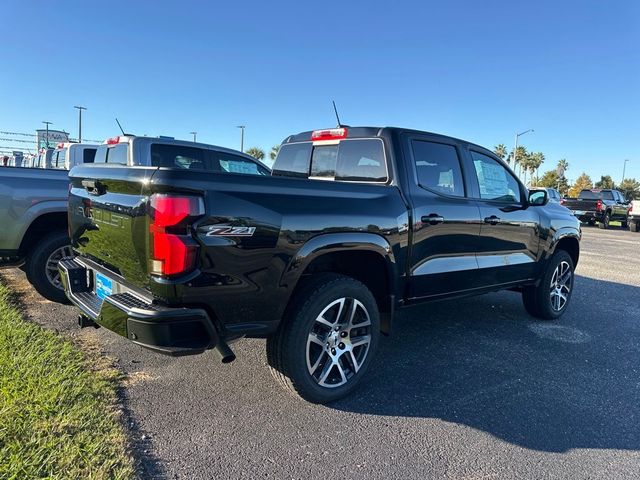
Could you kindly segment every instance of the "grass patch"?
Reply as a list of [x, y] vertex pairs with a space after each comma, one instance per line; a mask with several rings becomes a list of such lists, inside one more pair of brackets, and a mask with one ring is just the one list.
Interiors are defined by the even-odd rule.
[[12, 304], [9, 289], [0, 283], [0, 479], [48, 478], [53, 479], [128, 479], [134, 477], [133, 461], [126, 451], [126, 439], [114, 407], [119, 374], [114, 368], [91, 369], [84, 355], [69, 341], [52, 332], [24, 320], [16, 307]]

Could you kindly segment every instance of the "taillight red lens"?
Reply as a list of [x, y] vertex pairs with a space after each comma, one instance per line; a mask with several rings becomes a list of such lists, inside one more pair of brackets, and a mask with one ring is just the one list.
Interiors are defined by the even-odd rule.
[[168, 195], [164, 194], [156, 194], [151, 196], [150, 204], [151, 208], [150, 212], [152, 220], [150, 227], [152, 239], [152, 255], [151, 270], [153, 274], [172, 275], [184, 273], [194, 267], [199, 244], [189, 235], [189, 226], [196, 218], [205, 213], [202, 197]]
[[562, 206], [565, 202], [565, 199], [563, 198], [560, 199], [560, 203]]
[[597, 202], [596, 209], [598, 211], [602, 210], [602, 200], [598, 200]]
[[112, 137], [107, 139], [105, 142], [108, 145], [114, 145], [119, 143], [120, 139], [120, 137], [118, 136], [116, 137]]

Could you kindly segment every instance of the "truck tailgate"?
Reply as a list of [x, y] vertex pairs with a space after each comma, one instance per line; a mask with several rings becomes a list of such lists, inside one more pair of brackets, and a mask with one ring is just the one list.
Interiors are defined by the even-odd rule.
[[157, 168], [153, 167], [95, 166], [97, 165], [76, 167], [70, 172], [69, 212], [69, 222], [70, 236], [75, 249], [83, 255], [124, 278], [129, 282], [142, 288], [148, 286], [149, 276], [149, 245], [148, 185]]

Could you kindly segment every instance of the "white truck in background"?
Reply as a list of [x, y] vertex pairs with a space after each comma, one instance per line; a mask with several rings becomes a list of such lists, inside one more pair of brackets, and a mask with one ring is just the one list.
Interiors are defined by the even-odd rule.
[[75, 166], [85, 163], [93, 163], [98, 146], [94, 144], [64, 142], [66, 143], [58, 143], [56, 147], [52, 152], [46, 168], [70, 170]]
[[632, 232], [640, 232], [640, 200], [634, 200], [630, 202], [630, 207], [628, 215], [628, 221], [629, 227]]

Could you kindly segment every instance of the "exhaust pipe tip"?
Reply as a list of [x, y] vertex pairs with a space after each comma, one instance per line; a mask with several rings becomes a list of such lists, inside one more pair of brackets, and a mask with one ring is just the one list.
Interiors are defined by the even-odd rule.
[[236, 358], [236, 356], [227, 343], [223, 339], [219, 339], [215, 347], [216, 352], [220, 357], [222, 363], [227, 364], [233, 362]]

